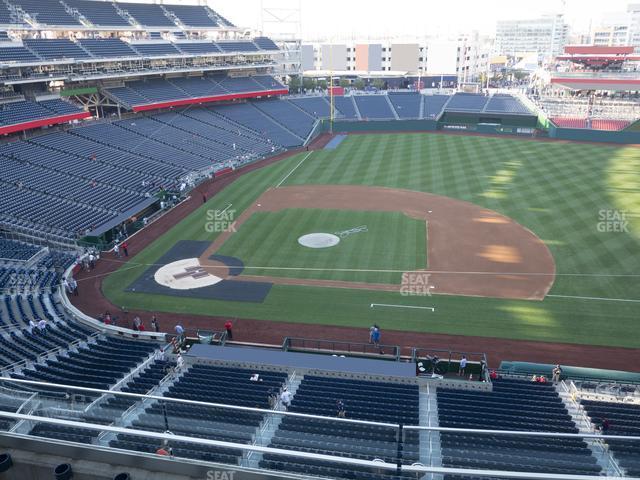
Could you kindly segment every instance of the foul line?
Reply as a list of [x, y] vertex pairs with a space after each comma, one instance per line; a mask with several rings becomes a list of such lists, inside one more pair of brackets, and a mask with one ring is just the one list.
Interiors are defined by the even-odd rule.
[[225, 213], [233, 204], [231, 202], [227, 207], [220, 212], [219, 213], [218, 215], [221, 215]]
[[563, 298], [573, 299], [590, 300], [602, 301], [623, 302], [640, 303], [640, 299], [624, 299], [614, 298], [594, 297], [582, 296], [560, 295], [546, 295], [546, 297]]
[[275, 188], [279, 188], [295, 171], [313, 152], [314, 151], [310, 151], [290, 172], [275, 186]]
[[420, 309], [429, 310], [432, 312], [435, 312], [435, 308], [433, 307], [411, 306], [407, 305], [403, 305], [385, 304], [371, 303], [373, 304], [370, 304], [370, 308], [375, 308], [375, 306], [381, 307], [398, 308]]

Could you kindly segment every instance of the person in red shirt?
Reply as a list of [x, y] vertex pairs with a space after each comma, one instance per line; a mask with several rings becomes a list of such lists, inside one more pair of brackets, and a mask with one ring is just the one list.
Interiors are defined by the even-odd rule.
[[125, 257], [128, 257], [128, 243], [125, 241], [123, 241], [121, 245], [121, 247], [125, 255]]
[[232, 340], [233, 339], [232, 328], [232, 323], [229, 319], [225, 324], [224, 327], [226, 331], [228, 340]]

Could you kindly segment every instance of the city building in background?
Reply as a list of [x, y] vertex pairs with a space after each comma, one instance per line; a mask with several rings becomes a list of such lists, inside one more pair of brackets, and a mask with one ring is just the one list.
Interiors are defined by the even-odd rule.
[[495, 45], [496, 53], [517, 56], [525, 52], [534, 52], [542, 57], [549, 58], [561, 53], [564, 46], [568, 43], [569, 31], [569, 26], [565, 21], [562, 14], [544, 16], [534, 19], [506, 20], [497, 22]]

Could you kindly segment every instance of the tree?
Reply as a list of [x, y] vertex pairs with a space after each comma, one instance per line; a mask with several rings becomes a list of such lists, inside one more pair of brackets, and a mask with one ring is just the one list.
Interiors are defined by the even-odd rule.
[[373, 81], [373, 85], [376, 89], [381, 90], [385, 88], [385, 84], [384, 80], [380, 79], [376, 79]]
[[317, 86], [317, 82], [314, 78], [310, 78], [306, 77], [304, 78], [303, 79], [303, 87], [305, 91], [313, 90]]
[[339, 83], [340, 87], [346, 88], [350, 86], [350, 82], [349, 79], [345, 78], [341, 78]]
[[328, 84], [327, 80], [323, 79], [322, 79], [317, 82], [317, 87], [322, 90], [326, 90], [328, 85]]
[[289, 77], [289, 81], [288, 83], [290, 92], [293, 93], [299, 93], [302, 85], [301, 78], [298, 76], [291, 76], [293, 77]]
[[364, 90], [365, 87], [365, 83], [363, 79], [359, 78], [357, 79], [356, 79], [354, 83], [354, 87], [358, 90]]

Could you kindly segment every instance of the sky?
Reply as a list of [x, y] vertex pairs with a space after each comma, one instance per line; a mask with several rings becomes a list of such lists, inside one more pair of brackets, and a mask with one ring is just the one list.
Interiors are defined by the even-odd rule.
[[494, 33], [496, 20], [531, 18], [544, 14], [564, 12], [573, 30], [588, 31], [591, 20], [596, 26], [604, 13], [625, 11], [630, 0], [529, 0], [461, 0], [451, 1], [409, 0], [395, 2], [377, 0], [208, 0], [210, 6], [239, 26], [260, 29], [262, 5], [272, 8], [288, 7], [301, 5], [303, 39], [356, 39], [395, 38], [432, 35], [443, 36], [476, 30], [488, 34]]

